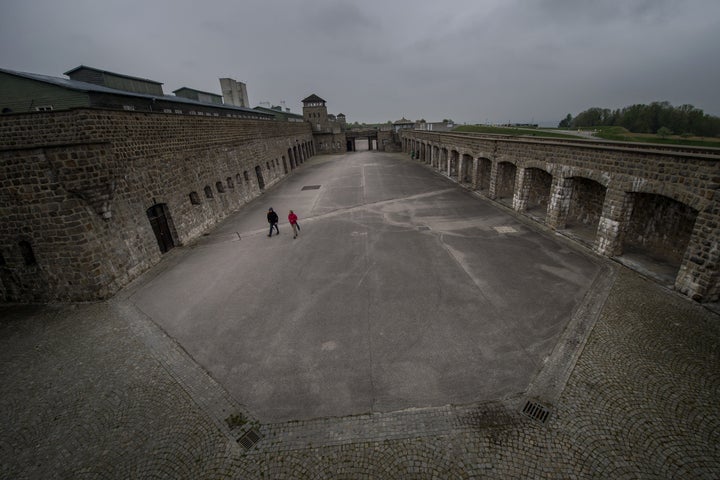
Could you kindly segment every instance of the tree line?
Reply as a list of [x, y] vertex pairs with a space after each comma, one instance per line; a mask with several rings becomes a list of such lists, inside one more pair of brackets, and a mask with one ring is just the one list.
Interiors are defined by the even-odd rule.
[[584, 111], [573, 118], [570, 113], [559, 124], [559, 128], [576, 128], [606, 126], [621, 126], [634, 133], [669, 134], [702, 136], [707, 137], [720, 136], [720, 117], [710, 115], [691, 105], [672, 106], [668, 101], [650, 103], [649, 105], [637, 104], [614, 110], [594, 107]]

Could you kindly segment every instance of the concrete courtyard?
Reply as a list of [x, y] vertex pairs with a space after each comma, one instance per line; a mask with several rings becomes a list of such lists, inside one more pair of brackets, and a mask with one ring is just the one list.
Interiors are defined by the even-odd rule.
[[[400, 154], [357, 152], [315, 158], [192, 244], [173, 249], [159, 264], [110, 301], [91, 304], [0, 307], [0, 372], [3, 387], [0, 444], [0, 478], [718, 478], [720, 474], [720, 321], [715, 313], [582, 248], [470, 192]], [[280, 214], [280, 235], [268, 239], [265, 213], [270, 206]], [[550, 412], [545, 423], [522, 414], [529, 400]], [[289, 208], [299, 214], [302, 234], [294, 240], [286, 220]]]

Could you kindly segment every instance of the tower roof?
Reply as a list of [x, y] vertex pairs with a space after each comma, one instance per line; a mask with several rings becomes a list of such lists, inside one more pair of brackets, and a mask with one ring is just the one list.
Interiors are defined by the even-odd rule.
[[302, 100], [303, 103], [316, 103], [321, 102], [325, 103], [326, 101], [315, 94], [313, 94]]

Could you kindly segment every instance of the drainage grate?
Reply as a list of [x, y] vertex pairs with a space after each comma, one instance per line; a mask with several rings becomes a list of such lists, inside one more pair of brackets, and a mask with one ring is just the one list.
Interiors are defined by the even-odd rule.
[[531, 401], [527, 401], [522, 411], [522, 413], [532, 419], [540, 422], [545, 423], [549, 417], [550, 413], [550, 410], [542, 405]]
[[254, 446], [261, 438], [260, 434], [253, 428], [248, 431], [237, 440], [247, 451]]
[[322, 186], [320, 185], [310, 185], [308, 186], [303, 186], [301, 189], [301, 191], [308, 190], [316, 190], [320, 188]]

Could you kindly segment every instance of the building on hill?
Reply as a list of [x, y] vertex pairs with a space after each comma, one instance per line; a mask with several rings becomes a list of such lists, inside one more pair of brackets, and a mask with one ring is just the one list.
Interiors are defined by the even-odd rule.
[[401, 118], [401, 119], [394, 122], [393, 121], [393, 125], [395, 132], [398, 132], [405, 129], [413, 129], [416, 123], [410, 120], [409, 120], [404, 117]]
[[0, 110], [5, 114], [43, 111], [64, 110], [75, 108], [97, 108], [168, 113], [272, 120], [275, 116], [247, 108], [202, 101], [175, 95], [166, 95], [162, 93], [162, 83], [82, 66], [65, 73], [75, 78], [64, 78], [10, 70], [0, 68]]
[[428, 122], [421, 120], [416, 122], [414, 128], [416, 130], [431, 131], [440, 132], [451, 131], [455, 127], [454, 123], [450, 121], [436, 122]]

